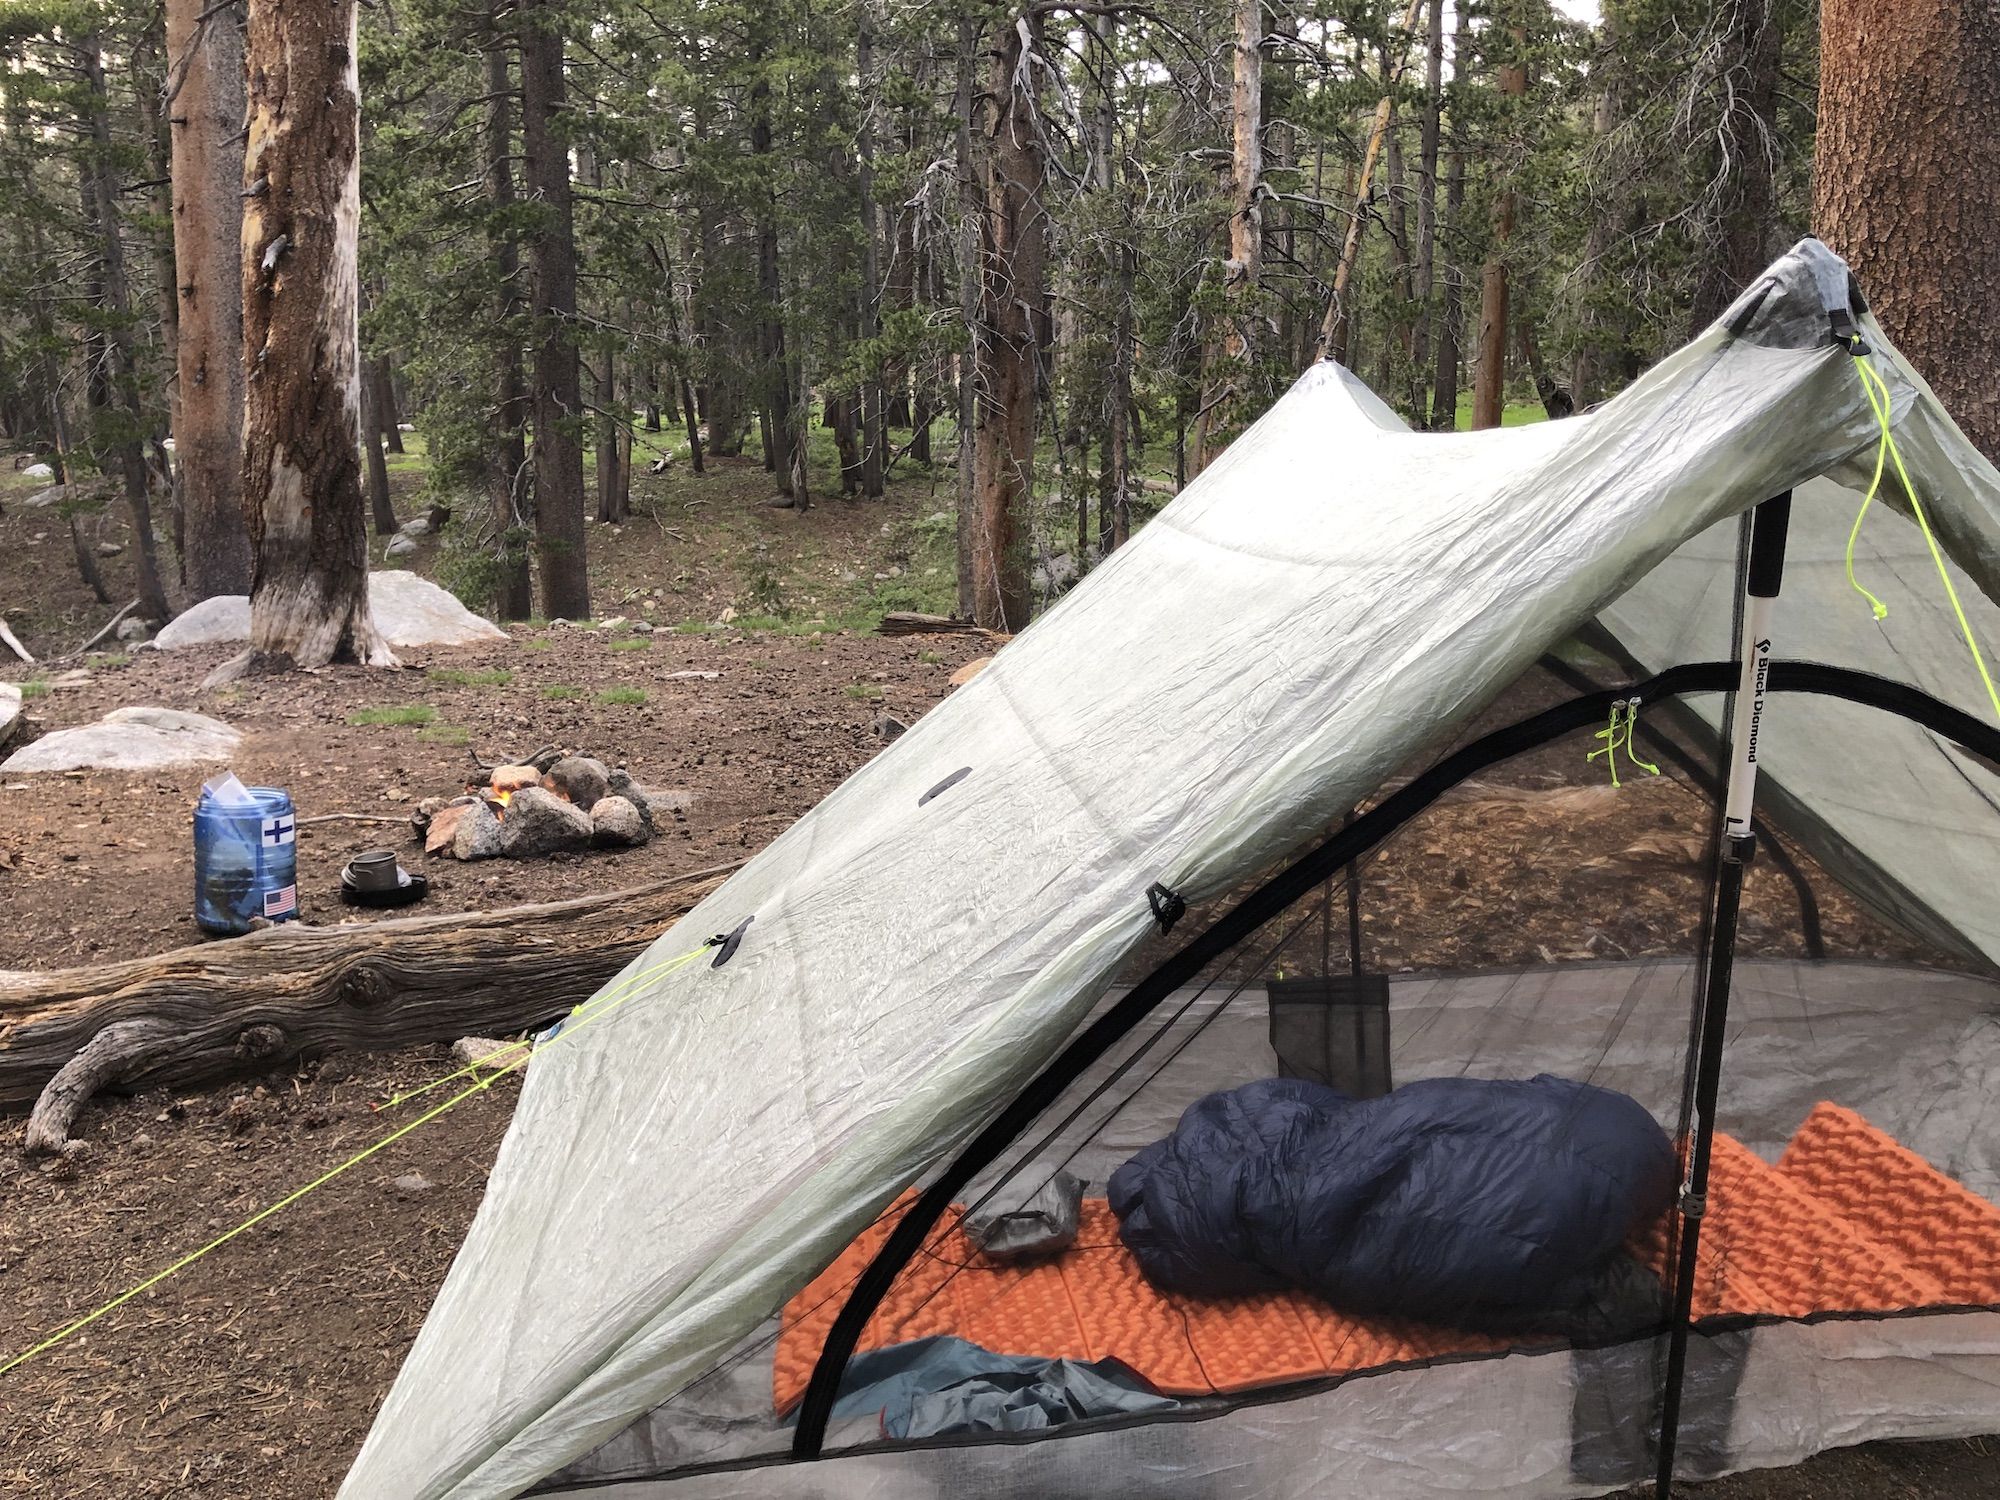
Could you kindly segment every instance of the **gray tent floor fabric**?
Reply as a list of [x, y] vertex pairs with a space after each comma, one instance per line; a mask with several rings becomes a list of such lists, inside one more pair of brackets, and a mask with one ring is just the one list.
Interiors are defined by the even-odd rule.
[[[1976, 1193], [2000, 1202], [2000, 983], [1965, 974], [1878, 962], [1758, 960], [1737, 964], [1718, 1127], [1772, 1162], [1817, 1103], [1827, 1099], [1852, 1109]], [[1880, 1437], [1956, 1436], [2000, 1431], [2000, 1315], [1977, 1313], [1757, 1328], [1748, 1365], [1734, 1345], [1695, 1367], [1727, 1374], [1740, 1399], [1704, 1416], [1699, 1391], [1687, 1411], [1707, 1436], [1688, 1450], [1690, 1474], [1795, 1462], [1822, 1447]], [[1676, 1121], [1697, 967], [1687, 958], [1391, 977], [1391, 1046], [1396, 1083], [1431, 1077], [1519, 1078], [1546, 1071], [1630, 1093], [1671, 1129]], [[1510, 1375], [1468, 1373], [1460, 1363], [1354, 1379], [1386, 1394], [1262, 1394], [1252, 1406], [1300, 1449], [1301, 1476], [1349, 1476], [1311, 1445], [1339, 1444], [1363, 1495], [1426, 1497], [1454, 1493], [1440, 1477], [1457, 1471], [1453, 1452], [1482, 1453], [1494, 1438], [1475, 1415], [1519, 1380], [1523, 1406], [1504, 1421], [1525, 1423], [1546, 1447], [1568, 1423], [1602, 1423], [1571, 1435], [1606, 1463], [1629, 1449], [1631, 1379], [1614, 1356], [1562, 1353], [1475, 1362]], [[1182, 991], [1158, 1011], [1172, 1022], [1143, 1027], [1079, 1079], [1047, 1115], [1051, 1124], [1091, 1100], [1073, 1126], [1033, 1157], [1011, 1156], [972, 1186], [966, 1200], [1000, 1207], [1029, 1198], [1059, 1168], [1084, 1178], [1093, 1194], [1136, 1150], [1162, 1137], [1201, 1095], [1275, 1074], [1262, 989]], [[549, 1489], [783, 1456], [790, 1439], [770, 1411], [772, 1320], [704, 1382], [551, 1479]], [[948, 1476], [985, 1473], [988, 1461], [953, 1450], [754, 1470], [750, 1481], [717, 1473], [588, 1491], [609, 1496], [954, 1495]], [[1491, 1461], [1511, 1479], [1490, 1494], [1547, 1497], [1600, 1493], [1643, 1476], [1576, 1483], [1528, 1440]], [[1433, 1390], [1464, 1390], [1474, 1416], [1367, 1455], [1396, 1399], [1431, 1406]], [[1032, 1460], [1053, 1487], [1010, 1494], [1080, 1494], [1092, 1461], [1087, 1448]], [[1113, 1445], [1124, 1463], [1150, 1471], [1158, 1451], [1197, 1457], [1202, 1446], [1161, 1434], [1150, 1448], [1134, 1427]], [[876, 1441], [874, 1420], [835, 1423], [828, 1453]], [[1899, 1378], [1883, 1386], [1863, 1376], [1872, 1361], [1892, 1361]], [[1175, 1416], [1226, 1411], [1242, 1402], [1192, 1401]], [[1595, 1404], [1579, 1395], [1597, 1379], [1622, 1380]], [[1277, 1415], [1295, 1405], [1327, 1414], [1316, 1422]], [[1937, 1371], [1910, 1378], [1905, 1361], [1934, 1362]], [[1128, 1493], [1206, 1494], [1163, 1486]], [[1352, 1433], [1317, 1426], [1354, 1420]]]
[[[2000, 775], [1934, 734], [1899, 718], [1836, 700], [1790, 694], [1770, 707], [1759, 735], [1759, 794], [1764, 813], [1882, 916], [1944, 948], [2000, 966], [2000, 903], [1992, 899], [2000, 859]], [[1873, 505], [1856, 542], [1855, 575], [1886, 602], [1890, 613], [1880, 621], [1846, 579], [1846, 541], [1866, 492], [1824, 477], [1797, 487], [1782, 590], [1772, 628], [1779, 657], [1835, 663], [1911, 684], [1984, 719], [1989, 712], [1979, 678], [1922, 535], [1915, 524], [1884, 503]], [[1649, 673], [1678, 662], [1727, 658], [1737, 555], [1738, 524], [1731, 520], [1691, 539], [1598, 616], [1623, 654]], [[2000, 611], [1959, 568], [1949, 564], [1965, 613], [1989, 651], [2000, 646]], [[1687, 699], [1665, 710], [1697, 721], [1711, 742], [1725, 705], [1721, 697]]]

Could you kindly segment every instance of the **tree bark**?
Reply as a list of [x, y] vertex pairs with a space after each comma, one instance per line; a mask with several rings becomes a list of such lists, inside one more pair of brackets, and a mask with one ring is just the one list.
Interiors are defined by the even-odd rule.
[[1191, 471], [1196, 474], [1216, 457], [1241, 425], [1256, 356], [1255, 322], [1262, 261], [1262, 48], [1264, 17], [1262, 0], [1235, 0], [1231, 93], [1232, 150], [1229, 177], [1228, 257], [1223, 268], [1223, 306], [1219, 336], [1213, 339], [1201, 412], [1197, 419]]
[[121, 1080], [135, 1087], [184, 1086], [281, 1067], [339, 1048], [376, 1049], [530, 1028], [580, 1005], [722, 881], [718, 871], [547, 904], [321, 927], [286, 923], [239, 938], [91, 968], [0, 975], [0, 1112], [28, 1109], [64, 1067], [106, 1032], [122, 1027], [166, 1026], [172, 1042]]
[[2000, 179], [2000, 14], [1980, 3], [1910, 5], [1888, 0], [1822, 0], [1820, 115], [1815, 160], [1814, 224], [1822, 238], [1848, 259], [1880, 322], [1987, 458], [2000, 461], [2000, 327], [1979, 303], [2000, 286], [2000, 245], [1989, 210], [1992, 185]]
[[[1098, 86], [1093, 122], [1095, 190], [1103, 205], [1099, 217], [1107, 229], [1103, 268], [1104, 298], [1110, 310], [1103, 392], [1103, 421], [1099, 461], [1097, 505], [1097, 544], [1100, 557], [1107, 556], [1129, 538], [1131, 369], [1134, 316], [1134, 223], [1128, 187], [1121, 187], [1117, 163], [1117, 105], [1109, 86]], [[1090, 22], [1100, 51], [1099, 70], [1115, 77], [1117, 16], [1099, 15]]]
[[78, 46], [88, 95], [88, 127], [93, 146], [84, 187], [99, 240], [99, 267], [102, 302], [109, 319], [104, 342], [110, 357], [109, 383], [125, 413], [115, 443], [135, 534], [135, 560], [142, 606], [151, 618], [162, 623], [171, 617], [158, 567], [157, 545], [152, 528], [148, 476], [143, 449], [145, 421], [133, 351], [131, 299], [110, 160], [112, 150], [100, 40], [92, 33]]
[[1427, 0], [1424, 104], [1420, 123], [1417, 206], [1417, 229], [1412, 286], [1415, 320], [1412, 335], [1408, 394], [1411, 419], [1419, 429], [1430, 427], [1429, 400], [1437, 238], [1437, 189], [1443, 104], [1442, 70], [1444, 53], [1443, 0]]
[[533, 275], [534, 341], [532, 391], [535, 516], [543, 608], [551, 618], [585, 619], [590, 613], [582, 458], [582, 408], [576, 328], [576, 260], [561, 12], [552, 0], [523, 0], [520, 9], [524, 177], [528, 194], [542, 209], [542, 221], [529, 244]]
[[401, 455], [406, 451], [401, 435], [400, 412], [396, 396], [392, 361], [386, 352], [365, 363], [366, 377], [372, 381], [383, 434], [388, 452]]
[[[1517, 200], [1511, 186], [1503, 186], [1496, 194], [1493, 215], [1493, 245], [1482, 271], [1479, 332], [1472, 427], [1476, 429], [1499, 427], [1503, 420], [1510, 288], [1506, 252], [1515, 224]], [[1526, 66], [1518, 57], [1499, 66], [1497, 88], [1503, 100], [1521, 98], [1526, 92]], [[1516, 22], [1509, 25], [1509, 34], [1516, 49], [1525, 48], [1525, 30]]]
[[378, 394], [375, 382], [364, 378], [360, 383], [360, 419], [365, 468], [366, 489], [375, 533], [380, 537], [396, 534], [400, 524], [394, 512], [390, 495]]
[[358, 301], [359, 139], [354, 0], [302, 7], [275, 0], [251, 0], [247, 38], [249, 127], [244, 171], [251, 185], [242, 230], [242, 293], [246, 379], [243, 484], [254, 556], [250, 648], [215, 677], [316, 667], [342, 659], [391, 667], [397, 660], [375, 628], [369, 608], [367, 518], [360, 475]]
[[875, 199], [874, 123], [876, 90], [874, 36], [878, 23], [869, 0], [862, 0], [858, 7], [857, 64], [860, 113], [857, 135], [858, 176], [857, 182], [861, 222], [861, 279], [858, 322], [860, 339], [869, 347], [858, 395], [859, 440], [862, 446], [857, 481], [863, 498], [881, 498], [884, 489], [886, 446], [882, 365], [872, 346], [879, 336], [879, 300], [883, 294], [880, 215]]
[[956, 556], [958, 612], [969, 619], [975, 608], [975, 563], [978, 511], [977, 434], [984, 331], [981, 323], [985, 165], [983, 133], [975, 128], [978, 31], [976, 20], [962, 16], [958, 23], [957, 75], [954, 102], [960, 213], [958, 227], [959, 313], [964, 338], [958, 355], [957, 492]]
[[483, 184], [490, 216], [487, 240], [496, 277], [495, 318], [491, 372], [493, 396], [492, 456], [487, 479], [492, 540], [498, 565], [495, 605], [500, 620], [524, 620], [532, 616], [529, 552], [533, 521], [528, 498], [528, 465], [525, 432], [531, 409], [523, 381], [519, 331], [528, 303], [521, 290], [519, 245], [509, 220], [517, 198], [512, 167], [513, 145], [512, 101], [514, 90], [509, 43], [501, 17], [512, 8], [511, 0], [492, 0], [492, 31], [485, 54], [486, 101]]
[[1032, 493], [1047, 218], [1043, 199], [1045, 176], [1033, 55], [1040, 50], [1040, 13], [1032, 10], [1000, 22], [985, 101], [986, 198], [981, 253], [981, 349], [984, 359], [975, 434], [977, 528], [974, 539], [974, 620], [985, 628], [1013, 632], [1027, 625], [1030, 607], [1027, 522]]
[[[1444, 293], [1439, 317], [1436, 364], [1431, 407], [1431, 429], [1448, 431], [1456, 429], [1464, 315], [1462, 271], [1455, 259], [1448, 256]], [[1455, 100], [1452, 111], [1452, 134], [1447, 171], [1445, 212], [1441, 230], [1441, 239], [1457, 230], [1462, 221], [1466, 173], [1466, 140]], [[1471, 36], [1468, 7], [1458, 6], [1453, 39], [1453, 91], [1462, 97], [1465, 61], [1469, 53]]]
[[[780, 267], [776, 171], [769, 81], [761, 72], [751, 90], [750, 147], [763, 175], [758, 186], [757, 242], [759, 310], [760, 410], [765, 466], [773, 474], [779, 494], [790, 498], [796, 511], [809, 508], [810, 495], [804, 482], [804, 434], [797, 419], [784, 320], [784, 299]], [[769, 46], [760, 24], [752, 37], [753, 56], [762, 61]]]
[[244, 48], [240, 8], [215, 11], [205, 0], [166, 0], [167, 114], [172, 141], [173, 229], [177, 287], [179, 416], [174, 428], [176, 469], [183, 523], [182, 577], [192, 599], [249, 592], [253, 561], [243, 502], [242, 469], [243, 358], [242, 283]]

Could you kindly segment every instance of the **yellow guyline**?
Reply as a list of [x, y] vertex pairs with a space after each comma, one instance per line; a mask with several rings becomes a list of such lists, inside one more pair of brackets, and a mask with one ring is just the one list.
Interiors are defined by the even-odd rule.
[[375, 1107], [388, 1108], [478, 1070], [491, 1069], [475, 1082], [159, 1272], [79, 1318], [45, 1340], [0, 1365], [0, 1377], [59, 1346], [85, 1328], [148, 1291], [327, 1184], [521, 1067], [535, 1054], [557, 1044], [636, 997], [643, 982], [675, 972], [717, 944], [714, 938], [693, 950], [638, 971], [572, 1011], [555, 1034], [539, 1047], [525, 1042], [506, 1050], [519, 1053], [512, 1062], [497, 1067], [491, 1057]]
[[1945, 592], [1991, 702], [1996, 720], [2000, 720], [2000, 694], [1954, 585], [1941, 550], [1892, 434], [1891, 391], [1882, 376], [1874, 369], [1858, 336], [1849, 348], [1880, 430], [1874, 473], [1852, 527], [1846, 548], [1846, 574], [1851, 586], [1868, 600], [1877, 621], [1887, 617], [1888, 607], [1856, 579], [1854, 553], [1863, 521], [1879, 490], [1887, 463], [1892, 460], [1938, 573]]

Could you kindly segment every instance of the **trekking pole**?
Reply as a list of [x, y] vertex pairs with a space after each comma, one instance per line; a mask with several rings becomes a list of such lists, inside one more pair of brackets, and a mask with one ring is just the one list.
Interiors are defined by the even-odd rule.
[[1662, 1406], [1656, 1477], [1656, 1500], [1670, 1500], [1702, 1225], [1705, 1214], [1716, 1110], [1743, 881], [1757, 843], [1752, 827], [1759, 740], [1772, 653], [1771, 620], [1782, 577], [1792, 492], [1787, 491], [1757, 506], [1753, 514], [1737, 659], [1741, 677], [1734, 695], [1723, 825], [1706, 968], [1700, 996], [1697, 1059], [1683, 1181], [1676, 1206], [1680, 1219], [1679, 1250]]

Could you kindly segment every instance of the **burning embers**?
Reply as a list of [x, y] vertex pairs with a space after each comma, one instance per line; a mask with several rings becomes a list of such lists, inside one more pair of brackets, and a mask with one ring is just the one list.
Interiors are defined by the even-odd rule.
[[481, 778], [468, 781], [466, 795], [450, 799], [431, 798], [419, 805], [411, 820], [423, 836], [427, 853], [471, 860], [499, 857], [536, 858], [592, 847], [630, 847], [646, 843], [655, 831], [655, 805], [669, 799], [645, 793], [624, 769], [612, 769], [590, 756], [562, 756], [551, 748], [527, 762], [481, 768]]

